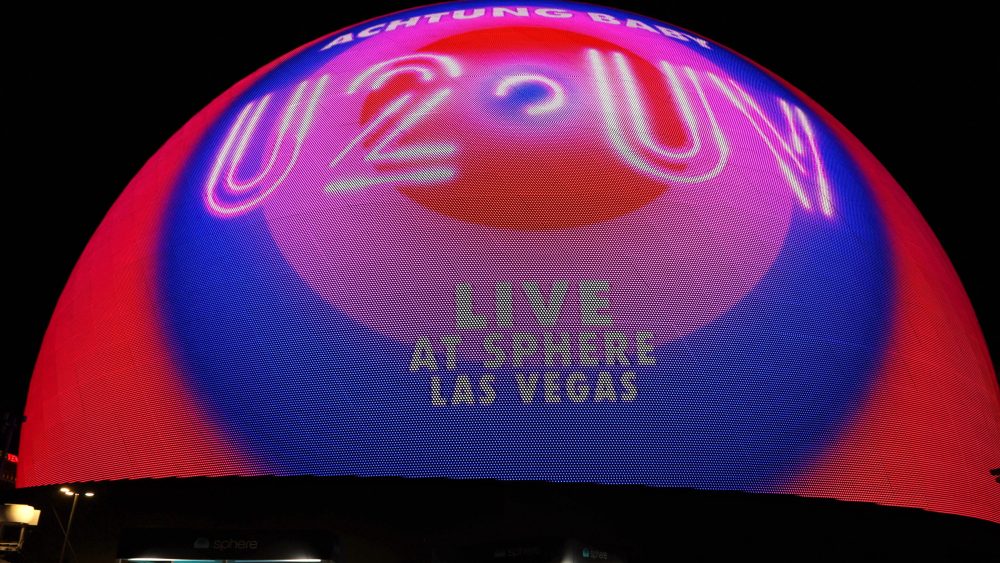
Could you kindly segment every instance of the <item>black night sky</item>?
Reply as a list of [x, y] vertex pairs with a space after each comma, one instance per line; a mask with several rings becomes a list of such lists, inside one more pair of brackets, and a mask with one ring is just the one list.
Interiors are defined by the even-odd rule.
[[[5, 88], [8, 100], [5, 130], [13, 152], [6, 155], [7, 235], [8, 332], [14, 336], [7, 346], [9, 360], [0, 387], [0, 412], [22, 410], [30, 374], [52, 310], [77, 257], [113, 201], [146, 160], [194, 114], [231, 85], [273, 59], [317, 37], [362, 20], [415, 5], [411, 3], [365, 1], [346, 9], [331, 3], [299, 7], [283, 2], [266, 11], [245, 5], [229, 11], [213, 9], [211, 13], [160, 5], [160, 11], [100, 8], [86, 2], [6, 21], [6, 30], [25, 32], [33, 40], [7, 46]], [[971, 13], [874, 10], [839, 3], [803, 5], [798, 9], [753, 3], [682, 2], [645, 5], [637, 1], [613, 4], [695, 31], [760, 63], [804, 91], [848, 127], [876, 155], [909, 194], [941, 240], [966, 287], [991, 347], [997, 344], [997, 312], [994, 295], [997, 233], [994, 214], [996, 142], [989, 140], [996, 125], [996, 100], [990, 85], [997, 68], [992, 49], [986, 49], [985, 18]]]

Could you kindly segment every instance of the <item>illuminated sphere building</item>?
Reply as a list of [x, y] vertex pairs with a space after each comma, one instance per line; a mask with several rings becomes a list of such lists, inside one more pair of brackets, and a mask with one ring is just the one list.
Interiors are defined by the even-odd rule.
[[238, 83], [200, 112], [146, 164], [114, 205], [82, 255], [54, 312], [31, 383], [21, 444], [20, 486], [164, 477], [261, 476], [388, 477], [586, 483], [823, 497], [915, 508], [1000, 522], [1000, 490], [987, 473], [1000, 459], [1000, 394], [986, 345], [962, 286], [939, 243], [901, 188], [848, 130], [792, 86], [711, 40], [648, 18], [587, 4], [433, 5], [374, 19], [302, 46]]

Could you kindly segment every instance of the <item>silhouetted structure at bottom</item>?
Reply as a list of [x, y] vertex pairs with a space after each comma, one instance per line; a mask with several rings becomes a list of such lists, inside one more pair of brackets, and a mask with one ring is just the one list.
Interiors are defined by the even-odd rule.
[[[463, 481], [439, 479], [270, 477], [138, 480], [95, 484], [96, 500], [82, 507], [75, 524], [70, 561], [220, 560], [257, 561], [283, 559], [305, 559], [351, 563], [561, 563], [595, 561], [638, 563], [665, 561], [689, 554], [713, 558], [747, 556], [858, 559], [875, 555], [941, 557], [1000, 554], [1000, 526], [976, 519], [903, 508], [788, 496], [670, 489], [533, 482]], [[54, 487], [17, 490], [18, 499], [43, 509], [42, 525], [29, 537], [24, 556], [26, 561], [55, 560], [62, 537], [53, 509], [64, 519], [65, 505]]]

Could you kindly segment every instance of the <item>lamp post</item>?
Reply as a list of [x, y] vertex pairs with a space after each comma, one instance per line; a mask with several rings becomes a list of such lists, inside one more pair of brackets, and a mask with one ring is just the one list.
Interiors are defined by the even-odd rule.
[[[79, 499], [80, 493], [75, 492], [67, 487], [63, 487], [59, 490], [64, 494], [73, 497], [73, 501], [70, 513], [65, 532], [64, 539], [61, 550], [59, 559], [59, 563], [63, 563], [66, 549], [77, 505]], [[84, 496], [89, 498], [94, 496], [94, 492], [87, 492], [83, 493]]]

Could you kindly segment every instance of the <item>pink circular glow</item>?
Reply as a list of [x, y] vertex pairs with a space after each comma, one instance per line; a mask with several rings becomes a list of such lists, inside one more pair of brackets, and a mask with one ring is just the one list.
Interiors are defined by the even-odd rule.
[[[327, 117], [311, 130], [293, 180], [264, 203], [270, 231], [286, 259], [318, 295], [359, 322], [403, 342], [454, 331], [454, 293], [457, 282], [473, 284], [477, 308], [488, 314], [495, 283], [536, 280], [545, 291], [556, 280], [622, 280], [612, 290], [623, 313], [615, 318], [615, 327], [653, 331], [657, 342], [672, 340], [700, 327], [729, 309], [756, 285], [781, 250], [795, 198], [778, 172], [759, 170], [762, 155], [750, 152], [728, 155], [728, 163], [711, 186], [677, 183], [662, 190], [663, 183], [612, 154], [612, 142], [601, 128], [602, 110], [595, 78], [586, 75], [588, 47], [625, 53], [632, 64], [653, 67], [664, 57], [675, 66], [726, 77], [724, 72], [683, 46], [672, 46], [667, 54], [661, 41], [645, 43], [619, 29], [589, 24], [595, 36], [549, 30], [546, 52], [530, 60], [510, 57], [510, 45], [462, 50], [462, 39], [449, 40], [447, 27], [438, 27], [433, 42], [419, 35], [397, 35], [398, 65], [417, 64], [406, 53], [418, 53], [435, 79], [424, 80], [425, 72], [406, 72], [381, 80], [378, 90], [367, 84], [395, 67], [384, 64], [385, 52], [370, 52], [360, 43], [312, 77], [329, 76], [328, 92], [339, 97], [336, 103], [320, 102]], [[433, 198], [457, 183], [485, 198], [503, 192], [507, 174], [519, 182], [540, 185], [592, 185], [613, 191], [601, 207], [613, 206], [634, 196], [617, 190], [654, 186], [658, 190], [637, 208], [571, 228], [500, 228], [469, 214], [468, 205], [455, 211]], [[512, 122], [490, 112], [481, 93], [495, 97], [497, 78], [534, 73], [565, 86], [564, 103], [574, 111], [561, 112], [552, 125]], [[419, 103], [429, 108], [414, 127], [397, 138], [410, 152], [374, 169], [368, 151], [382, 150], [378, 136], [348, 143], [361, 129], [387, 127], [378, 121]], [[571, 292], [555, 330], [581, 326], [576, 295]], [[737, 110], [712, 91], [717, 121], [738, 122]], [[757, 146], [752, 129], [731, 127], [727, 133], [734, 146]], [[527, 304], [515, 302], [513, 331], [527, 327], [531, 314]], [[380, 173], [393, 181], [359, 184], [344, 179], [378, 177]], [[552, 33], [567, 35], [563, 49], [553, 46]], [[643, 319], [643, 326], [629, 326], [630, 319]], [[481, 29], [499, 24], [483, 19]], [[752, 177], [755, 189], [744, 189]], [[704, 131], [702, 143], [712, 142]]]

